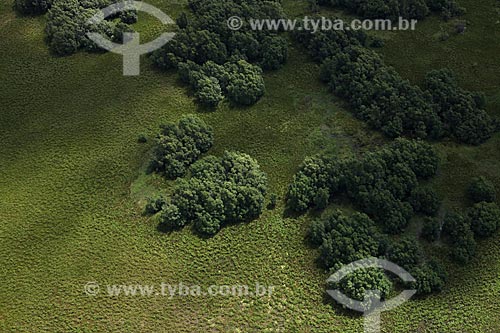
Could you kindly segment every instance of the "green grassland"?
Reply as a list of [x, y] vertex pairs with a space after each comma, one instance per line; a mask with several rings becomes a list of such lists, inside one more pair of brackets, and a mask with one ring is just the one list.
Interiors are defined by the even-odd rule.
[[[315, 265], [316, 252], [308, 247], [305, 237], [312, 216], [284, 217], [282, 200], [274, 211], [267, 211], [256, 221], [224, 228], [214, 238], [202, 239], [187, 229], [169, 235], [157, 230], [156, 222], [141, 215], [141, 203], [159, 180], [143, 176], [150, 145], [136, 143], [140, 132], [153, 137], [161, 123], [177, 120], [182, 114], [196, 113], [214, 127], [216, 143], [210, 153], [219, 155], [225, 150], [238, 150], [254, 156], [269, 175], [271, 190], [283, 198], [287, 185], [304, 157], [326, 150], [341, 154], [363, 151], [385, 140], [352, 117], [318, 79], [318, 69], [300, 49], [292, 48], [289, 63], [281, 70], [265, 74], [267, 95], [251, 108], [234, 108], [224, 104], [214, 113], [199, 108], [174, 73], [157, 73], [144, 58], [141, 77], [122, 77], [120, 55], [79, 53], [66, 59], [50, 56], [44, 43], [44, 18], [18, 18], [11, 10], [11, 1], [1, 1], [0, 14], [0, 332], [361, 332], [363, 319], [340, 310], [323, 294], [326, 275]], [[447, 65], [456, 70], [464, 87], [488, 93], [488, 112], [500, 117], [500, 18], [494, 10], [495, 0], [464, 0], [459, 2], [469, 10], [466, 18], [471, 23], [466, 35], [453, 35], [444, 42], [435, 37], [442, 30], [454, 27], [433, 17], [419, 24], [417, 32], [386, 33], [385, 59], [410, 80], [418, 84], [427, 70]], [[413, 301], [383, 316], [386, 332], [499, 332], [500, 326], [498, 311], [500, 292], [500, 235], [481, 244], [476, 262], [464, 268], [449, 264], [451, 279], [442, 294]], [[436, 143], [444, 160], [439, 175], [433, 182], [449, 208], [465, 208], [464, 190], [471, 176], [488, 175], [500, 189], [500, 134], [480, 147], [466, 147], [450, 142]], [[89, 281], [110, 284], [138, 284], [181, 283], [208, 286], [215, 284], [264, 284], [277, 286], [274, 296], [261, 298], [229, 297], [128, 297], [86, 296], [82, 287]], [[147, 1], [175, 17], [185, 6], [185, 0]], [[142, 17], [138, 29], [153, 37], [159, 28], [152, 18]], [[306, 10], [305, 1], [284, 1], [285, 11], [297, 16]], [[446, 249], [438, 245], [427, 249], [446, 259]]]

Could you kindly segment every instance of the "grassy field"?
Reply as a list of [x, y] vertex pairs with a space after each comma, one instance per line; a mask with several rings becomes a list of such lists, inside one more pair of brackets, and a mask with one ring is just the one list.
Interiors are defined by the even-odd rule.
[[[151, 190], [143, 174], [149, 146], [136, 143], [140, 132], [152, 137], [161, 123], [177, 120], [182, 114], [197, 113], [215, 128], [216, 144], [210, 153], [219, 155], [225, 150], [239, 150], [255, 157], [269, 176], [272, 191], [283, 197], [286, 187], [304, 157], [323, 150], [333, 150], [341, 154], [370, 148], [384, 140], [348, 114], [318, 79], [318, 68], [298, 49], [292, 49], [290, 60], [282, 70], [266, 74], [267, 95], [252, 108], [236, 109], [224, 105], [215, 112], [202, 112], [173, 73], [156, 73], [144, 59], [141, 77], [122, 77], [120, 55], [80, 53], [63, 59], [50, 56], [43, 40], [44, 18], [16, 18], [8, 1], [0, 4], [0, 332], [361, 332], [362, 320], [357, 316], [347, 316], [324, 295], [324, 281], [328, 275], [315, 266], [316, 252], [308, 247], [304, 239], [311, 217], [284, 218], [282, 201], [275, 211], [266, 211], [260, 219], [247, 224], [227, 227], [211, 239], [200, 239], [188, 229], [168, 235], [157, 230], [155, 222], [141, 215], [141, 199]], [[435, 17], [421, 23], [417, 32], [388, 33], [383, 55], [405, 76], [418, 84], [427, 70], [446, 65], [456, 69], [464, 87], [487, 92], [489, 98], [488, 111], [500, 117], [500, 19], [492, 9], [495, 0], [462, 0], [471, 23], [467, 33], [442, 42], [435, 37], [445, 25]], [[498, 310], [500, 291], [500, 236], [481, 244], [476, 262], [467, 267], [450, 266], [452, 278], [443, 294], [411, 302], [383, 316], [387, 332], [499, 332], [500, 324]], [[500, 134], [481, 147], [471, 148], [447, 142], [437, 144], [444, 162], [434, 183], [449, 207], [465, 207], [464, 190], [470, 177], [481, 174], [490, 176], [500, 189]], [[259, 284], [277, 286], [274, 296], [261, 298], [215, 297], [128, 297], [86, 296], [82, 288], [89, 280], [102, 284], [196, 284], [207, 287], [213, 284]], [[185, 5], [185, 1], [149, 1], [174, 17]], [[284, 2], [287, 13], [299, 14], [305, 10], [305, 0]], [[149, 17], [139, 24], [143, 32], [154, 36], [157, 27]], [[446, 252], [439, 247], [429, 249], [445, 257]]]

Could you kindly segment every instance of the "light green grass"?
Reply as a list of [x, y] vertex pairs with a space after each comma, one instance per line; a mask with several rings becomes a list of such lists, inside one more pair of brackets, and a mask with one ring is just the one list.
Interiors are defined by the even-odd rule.
[[[8, 5], [1, 4], [0, 12], [0, 332], [361, 332], [361, 319], [338, 310], [324, 294], [325, 275], [315, 264], [316, 252], [308, 247], [304, 239], [311, 218], [306, 216], [296, 219], [283, 217], [282, 200], [275, 211], [266, 211], [261, 218], [248, 224], [226, 227], [212, 239], [201, 239], [187, 229], [169, 235], [157, 231], [155, 222], [141, 215], [141, 199], [150, 189], [142, 174], [149, 146], [136, 143], [138, 135], [143, 132], [153, 137], [161, 123], [178, 120], [181, 115], [200, 111], [173, 74], [157, 73], [143, 60], [142, 75], [134, 79], [121, 76], [121, 57], [113, 54], [95, 55], [81, 53], [67, 58], [55, 58], [49, 55], [43, 41], [44, 18], [16, 18]], [[325, 149], [343, 153], [368, 147], [381, 141], [380, 136], [368, 130], [341, 108], [318, 79], [318, 67], [297, 50], [292, 50], [290, 62], [282, 70], [266, 74], [267, 95], [252, 108], [234, 109], [224, 105], [214, 113], [199, 113], [215, 130], [216, 144], [210, 153], [219, 155], [225, 150], [240, 150], [255, 157], [269, 176], [272, 191], [283, 197], [287, 186], [304, 157]], [[443, 294], [423, 300], [414, 301], [382, 317], [394, 326], [384, 332], [498, 332], [498, 297], [499, 291], [498, 237], [481, 245], [477, 263], [450, 273], [454, 276]], [[409, 39], [401, 33], [390, 36], [384, 55], [405, 75], [418, 81], [423, 72], [435, 67], [432, 59], [462, 52], [465, 58], [479, 63], [474, 71], [451, 61], [468, 87], [484, 90], [497, 101], [488, 106], [491, 112], [498, 108], [499, 75], [498, 44], [482, 29], [496, 18], [483, 14], [491, 1], [469, 1], [463, 2], [470, 9], [470, 20], [479, 20], [465, 36], [481, 53], [466, 43], [455, 42], [451, 45], [430, 40], [429, 33], [438, 29], [438, 19], [422, 23], [423, 32]], [[191, 297], [163, 298], [85, 296], [82, 286], [89, 281], [113, 284], [191, 283], [208, 287], [212, 284], [268, 284], [277, 286], [273, 297], [260, 299]], [[435, 182], [450, 206], [463, 206], [463, 191], [470, 176], [483, 173], [492, 177], [500, 188], [498, 169], [500, 159], [499, 136], [479, 148], [468, 148], [449, 143], [438, 144], [446, 160]], [[174, 17], [183, 8], [184, 1], [150, 1]], [[304, 9], [303, 2], [287, 1], [284, 8], [297, 15]], [[152, 35], [157, 28], [149, 18], [140, 28]], [[399, 58], [399, 50], [415, 55]]]

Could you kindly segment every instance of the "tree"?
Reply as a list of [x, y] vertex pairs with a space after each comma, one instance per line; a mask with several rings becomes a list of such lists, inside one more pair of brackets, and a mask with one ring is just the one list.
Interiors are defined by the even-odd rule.
[[174, 220], [177, 224], [182, 225], [193, 222], [196, 230], [201, 234], [210, 235], [217, 233], [224, 224], [249, 221], [258, 217], [261, 213], [264, 206], [267, 187], [267, 175], [261, 171], [257, 162], [248, 155], [234, 152], [225, 152], [222, 158], [211, 156], [202, 159], [192, 165], [190, 169], [191, 177], [178, 183], [174, 190], [171, 200], [172, 204], [177, 207], [180, 216], [179, 220]]
[[390, 261], [395, 263], [405, 269], [409, 271], [415, 267], [421, 262], [423, 255], [422, 251], [419, 246], [416, 240], [411, 238], [405, 238], [393, 243], [388, 250], [387, 256]]
[[474, 203], [485, 202], [494, 202], [497, 196], [496, 189], [494, 185], [490, 180], [486, 178], [481, 176], [481, 177], [474, 178], [469, 187], [467, 192], [469, 197]]
[[412, 269], [410, 273], [414, 277], [416, 281], [409, 284], [409, 287], [417, 290], [417, 295], [425, 295], [430, 294], [436, 292], [440, 292], [444, 287], [445, 283], [447, 279], [447, 274], [443, 267], [435, 260], [431, 260], [430, 262], [421, 264]]
[[195, 94], [195, 96], [200, 103], [200, 104], [205, 105], [211, 107], [216, 107], [224, 98], [219, 82], [216, 78], [212, 77], [203, 77], [198, 80], [197, 86], [198, 88]]
[[451, 246], [452, 247], [451, 254], [453, 260], [460, 264], [466, 264], [474, 257], [476, 249], [476, 242], [474, 238], [474, 234], [471, 229], [470, 221], [460, 214], [451, 212], [447, 214], [444, 220], [443, 231], [450, 236]]
[[188, 115], [181, 118], [178, 124], [167, 124], [162, 126], [162, 129], [156, 140], [153, 157], [150, 165], [152, 170], [163, 173], [167, 177], [173, 179], [182, 176], [186, 173], [188, 167], [196, 161], [199, 157], [210, 149], [213, 143], [213, 132], [212, 128], [199, 118], [193, 115]]
[[20, 13], [26, 15], [36, 15], [43, 14], [49, 10], [52, 4], [52, 0], [14, 0], [14, 8]]
[[[324, 230], [325, 234], [320, 249], [320, 259], [324, 264], [328, 268], [336, 267], [340, 265], [350, 263], [364, 258], [378, 255], [379, 245], [376, 228], [374, 223], [366, 214], [356, 213], [348, 217], [337, 213], [326, 218]], [[318, 234], [312, 234], [314, 238], [317, 242]]]
[[265, 93], [265, 87], [262, 75], [262, 70], [258, 67], [250, 64], [243, 60], [242, 60], [229, 64], [228, 71], [231, 72], [227, 89], [229, 99], [236, 104], [245, 105], [251, 105], [257, 102]]
[[468, 214], [468, 218], [470, 222], [472, 230], [476, 235], [483, 238], [492, 236], [496, 232], [500, 226], [500, 209], [497, 204], [493, 203], [482, 202], [476, 204], [469, 210]]
[[276, 37], [266, 36], [263, 40], [261, 45], [262, 50], [260, 66], [265, 70], [275, 70], [281, 68], [286, 61], [288, 57], [288, 45], [287, 40], [281, 37]]
[[419, 187], [414, 190], [409, 200], [415, 212], [419, 212], [424, 214], [428, 216], [435, 216], [438, 212], [441, 205], [441, 201], [436, 193], [433, 189], [426, 187]]
[[368, 292], [377, 291], [380, 293], [380, 299], [383, 300], [388, 296], [393, 289], [393, 284], [381, 269], [367, 268], [365, 269], [359, 269], [348, 275], [337, 283], [330, 283], [329, 289], [337, 289], [350, 298], [361, 302], [362, 306], [365, 310], [371, 309], [374, 304], [372, 304]]

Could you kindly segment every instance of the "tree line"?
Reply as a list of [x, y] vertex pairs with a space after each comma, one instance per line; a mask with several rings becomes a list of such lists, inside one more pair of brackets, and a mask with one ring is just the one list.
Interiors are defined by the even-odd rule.
[[333, 93], [347, 101], [356, 117], [365, 121], [372, 127], [381, 131], [391, 139], [405, 135], [417, 138], [437, 140], [446, 137], [452, 137], [463, 143], [477, 145], [486, 141], [499, 129], [498, 122], [485, 112], [485, 94], [469, 92], [459, 87], [456, 78], [450, 70], [436, 70], [428, 73], [421, 88], [404, 79], [391, 67], [386, 65], [380, 56], [374, 51], [366, 46], [370, 41], [366, 34], [360, 31], [333, 31], [312, 33], [305, 31], [296, 31], [294, 35], [296, 40], [304, 46], [316, 61], [321, 63], [320, 76]]

